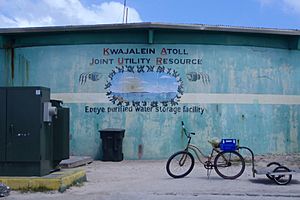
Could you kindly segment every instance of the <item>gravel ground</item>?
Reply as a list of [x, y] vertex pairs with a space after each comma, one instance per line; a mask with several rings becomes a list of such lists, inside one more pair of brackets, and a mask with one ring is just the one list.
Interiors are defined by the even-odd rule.
[[[12, 191], [10, 195], [3, 199], [41, 199], [46, 200], [55, 199], [70, 200], [95, 199], [115, 200], [119, 199], [130, 200], [154, 200], [185, 199], [189, 200], [200, 199], [207, 199], [207, 200], [219, 198], [231, 200], [239, 199], [246, 200], [250, 199], [277, 200], [289, 200], [300, 199], [300, 177], [299, 173], [294, 174], [291, 184], [284, 186], [280, 186], [267, 179], [265, 175], [260, 175], [253, 178], [250, 164], [246, 168], [246, 170], [242, 176], [235, 180], [225, 180], [221, 178], [213, 171], [209, 179], [206, 177], [206, 170], [198, 162], [191, 174], [184, 178], [180, 179], [172, 179], [166, 172], [165, 168], [166, 160], [125, 160], [120, 162], [108, 162], [96, 161], [83, 167], [86, 170], [88, 181], [81, 185], [72, 187], [63, 193], [56, 192], [34, 193], [24, 193]], [[288, 155], [275, 155], [255, 156], [257, 167], [264, 166], [271, 161], [276, 161], [295, 169], [300, 169], [300, 154], [292, 154]]]

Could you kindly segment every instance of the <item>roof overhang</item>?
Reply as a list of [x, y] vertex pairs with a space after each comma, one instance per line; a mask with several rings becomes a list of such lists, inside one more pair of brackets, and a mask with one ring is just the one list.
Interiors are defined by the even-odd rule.
[[79, 25], [57, 26], [37, 27], [15, 28], [0, 28], [0, 34], [4, 35], [9, 34], [35, 33], [53, 33], [58, 32], [56, 33], [67, 32], [81, 32], [94, 31], [117, 30], [143, 29], [174, 30], [209, 31], [227, 32], [242, 33], [264, 34], [283, 35], [300, 36], [300, 30], [294, 29], [280, 29], [268, 28], [246, 27], [231, 26], [217, 25], [195, 24], [172, 24], [144, 22], [145, 23], [110, 24], [86, 25]]

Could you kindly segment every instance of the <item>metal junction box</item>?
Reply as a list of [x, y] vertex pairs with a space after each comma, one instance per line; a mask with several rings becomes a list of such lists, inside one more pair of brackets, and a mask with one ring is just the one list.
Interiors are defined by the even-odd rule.
[[57, 114], [57, 108], [50, 103], [50, 89], [42, 87], [10, 87], [2, 88], [0, 86], [0, 167], [0, 176], [42, 176], [48, 174], [56, 167], [54, 163], [54, 156], [53, 152], [54, 146], [53, 119]]
[[57, 108], [57, 113], [53, 119], [52, 118], [53, 124], [53, 161], [54, 166], [57, 166], [60, 162], [61, 160], [68, 159], [69, 157], [69, 124], [70, 118], [69, 114], [70, 112], [69, 108], [62, 107], [63, 102], [61, 101], [55, 100], [51, 100], [51, 104], [56, 108]]

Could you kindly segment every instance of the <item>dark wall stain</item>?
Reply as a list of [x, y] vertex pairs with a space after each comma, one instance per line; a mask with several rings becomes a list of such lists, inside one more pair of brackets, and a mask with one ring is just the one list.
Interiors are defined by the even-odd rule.
[[138, 159], [141, 159], [143, 155], [143, 145], [141, 144], [139, 145], [138, 146]]
[[15, 70], [14, 58], [15, 54], [14, 56], [14, 48], [11, 48], [11, 77], [13, 81], [14, 77], [14, 68]]

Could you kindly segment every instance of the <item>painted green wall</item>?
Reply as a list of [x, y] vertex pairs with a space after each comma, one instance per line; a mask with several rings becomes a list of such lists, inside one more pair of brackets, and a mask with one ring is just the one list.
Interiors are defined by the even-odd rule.
[[[182, 148], [186, 140], [180, 133], [180, 121], [185, 121], [186, 127], [197, 134], [192, 140], [208, 153], [210, 148], [207, 140], [214, 137], [239, 138], [241, 144], [252, 148], [256, 154], [269, 153], [281, 153], [300, 152], [300, 87], [300, 54], [297, 37], [276, 35], [162, 30], [155, 30], [153, 37], [149, 40], [147, 29], [133, 32], [124, 30], [118, 33], [112, 31], [65, 34], [46, 33], [40, 34], [20, 34], [11, 36], [14, 40], [12, 46], [0, 51], [0, 86], [28, 86], [39, 85], [51, 88], [53, 98], [62, 99], [71, 110], [71, 154], [76, 155], [89, 155], [97, 159], [102, 155], [99, 130], [110, 127], [126, 129], [123, 147], [125, 159], [157, 159], [166, 158], [174, 152]], [[172, 84], [178, 86], [177, 97], [173, 99], [166, 94], [158, 96], [153, 88], [157, 87], [157, 91], [169, 89], [174, 93]], [[117, 85], [122, 92], [116, 100], [110, 92], [116, 92]], [[123, 79], [116, 77], [124, 66]], [[158, 99], [157, 107], [152, 107], [153, 97]], [[120, 49], [124, 51], [133, 49], [131, 54], [121, 54]], [[151, 49], [156, 52], [141, 53], [142, 49]], [[165, 98], [167, 102], [160, 103], [158, 98]], [[138, 111], [138, 103], [146, 110]], [[118, 63], [123, 59], [128, 59], [128, 63]], [[160, 81], [163, 79], [172, 79], [174, 82]], [[150, 95], [142, 93], [145, 87]], [[106, 49], [119, 52], [115, 55]], [[167, 49], [176, 50], [165, 53]], [[111, 111], [119, 107], [120, 111]], [[186, 62], [181, 64], [175, 62]]]

